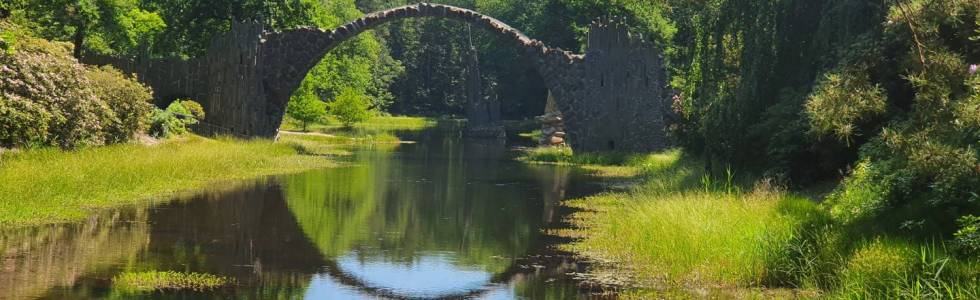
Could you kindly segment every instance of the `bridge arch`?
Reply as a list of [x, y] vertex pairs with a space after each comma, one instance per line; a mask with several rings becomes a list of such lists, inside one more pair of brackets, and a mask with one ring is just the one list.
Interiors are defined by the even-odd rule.
[[276, 97], [291, 93], [305, 77], [307, 72], [317, 64], [330, 51], [346, 41], [366, 31], [386, 23], [411, 18], [443, 18], [466, 23], [482, 28], [497, 35], [504, 40], [521, 49], [532, 58], [539, 73], [544, 77], [558, 70], [537, 68], [547, 58], [559, 64], [568, 64], [582, 56], [547, 47], [542, 42], [530, 38], [520, 31], [492, 17], [467, 9], [446, 5], [422, 3], [403, 6], [369, 14], [331, 30], [324, 30], [317, 28], [301, 28], [267, 34], [262, 47], [263, 59], [270, 68], [265, 71], [267, 86]]
[[563, 115], [568, 139], [575, 150], [653, 151], [665, 148], [668, 143], [664, 131], [664, 115], [668, 105], [667, 76], [662, 63], [661, 51], [640, 36], [631, 34], [623, 24], [614, 22], [594, 22], [590, 28], [586, 54], [577, 54], [549, 47], [501, 21], [468, 9], [439, 4], [420, 3], [373, 13], [331, 30], [304, 28], [275, 32], [266, 31], [258, 24], [234, 23], [230, 32], [214, 41], [205, 56], [188, 60], [174, 59], [154, 61], [124, 61], [116, 59], [87, 60], [97, 64], [111, 63], [126, 72], [140, 74], [140, 80], [152, 87], [159, 98], [191, 97], [201, 102], [207, 113], [205, 129], [214, 133], [253, 137], [276, 138], [290, 97], [309, 71], [331, 50], [356, 35], [385, 23], [401, 19], [432, 17], [452, 19], [481, 27], [513, 43], [542, 77]]

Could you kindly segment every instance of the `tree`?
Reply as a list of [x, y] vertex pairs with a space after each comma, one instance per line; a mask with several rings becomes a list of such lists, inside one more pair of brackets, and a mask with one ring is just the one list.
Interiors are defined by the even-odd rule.
[[306, 91], [300, 90], [287, 105], [287, 115], [293, 119], [301, 122], [303, 132], [308, 131], [308, 126], [311, 124], [322, 120], [326, 113], [326, 103], [322, 101], [314, 94], [306, 89]]
[[75, 47], [73, 54], [76, 58], [80, 57], [86, 48], [104, 53], [118, 55], [134, 55], [141, 44], [145, 45], [167, 26], [158, 14], [140, 9], [138, 0], [27, 0], [25, 4], [25, 12], [29, 20], [35, 23], [37, 31], [45, 38], [71, 41]]
[[345, 127], [350, 127], [359, 122], [367, 120], [370, 116], [369, 108], [370, 104], [368, 97], [362, 92], [349, 88], [345, 88], [340, 93], [335, 100], [330, 105], [330, 114], [343, 123]]
[[[348, 41], [343, 43], [337, 48], [329, 52], [309, 73], [304, 81], [303, 86], [307, 87], [322, 99], [333, 99], [345, 88], [350, 88], [364, 92], [369, 97], [372, 107], [381, 109], [386, 107], [394, 98], [389, 91], [389, 86], [395, 78], [402, 74], [404, 69], [399, 62], [391, 57], [382, 39], [373, 32], [369, 31], [361, 34]], [[356, 8], [352, 0], [326, 2], [316, 8], [316, 16], [313, 20], [316, 26], [323, 28], [332, 28], [360, 17], [364, 14]]]

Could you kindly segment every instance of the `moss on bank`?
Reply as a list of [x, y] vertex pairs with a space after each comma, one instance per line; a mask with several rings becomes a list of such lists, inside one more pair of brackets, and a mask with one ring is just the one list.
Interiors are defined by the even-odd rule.
[[228, 139], [212, 139], [190, 136], [150, 146], [128, 144], [70, 151], [47, 149], [3, 153], [0, 157], [0, 217], [0, 227], [16, 227], [75, 221], [86, 218], [93, 210], [150, 202], [178, 192], [202, 188], [219, 182], [246, 179], [269, 175], [298, 172], [310, 169], [334, 166], [332, 161], [321, 157], [301, 155], [297, 149], [287, 144], [261, 140], [247, 141]]
[[980, 293], [980, 261], [958, 257], [940, 240], [925, 241], [895, 236], [863, 235], [861, 230], [834, 223], [823, 205], [805, 196], [781, 189], [764, 180], [743, 184], [731, 173], [713, 177], [705, 174], [703, 164], [676, 151], [646, 155], [592, 154], [580, 157], [564, 151], [536, 150], [525, 156], [524, 160], [571, 162], [617, 161], [614, 166], [584, 166], [600, 171], [599, 175], [608, 177], [608, 170], [632, 170], [614, 173], [614, 177], [630, 178], [634, 185], [626, 192], [606, 193], [565, 203], [582, 210], [569, 219], [578, 229], [560, 230], [553, 233], [579, 240], [563, 247], [599, 262], [592, 275], [598, 280], [627, 287], [622, 295], [627, 298], [778, 297], [879, 298], [936, 298], [975, 299]]

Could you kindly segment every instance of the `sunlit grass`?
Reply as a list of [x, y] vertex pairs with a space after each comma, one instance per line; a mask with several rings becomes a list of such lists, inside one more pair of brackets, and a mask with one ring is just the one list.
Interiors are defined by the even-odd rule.
[[648, 179], [632, 191], [625, 193], [609, 193], [575, 201], [571, 204], [595, 212], [576, 214], [576, 222], [584, 226], [583, 240], [571, 246], [572, 250], [590, 254], [603, 260], [625, 265], [639, 282], [661, 286], [702, 284], [707, 285], [750, 285], [762, 283], [766, 277], [766, 268], [773, 251], [789, 241], [800, 221], [782, 213], [780, 207], [793, 206], [816, 209], [816, 205], [805, 199], [782, 193], [763, 191], [748, 193], [732, 192], [724, 188], [725, 184], [701, 180], [701, 169], [692, 162], [684, 160], [678, 150], [665, 153], [630, 157], [627, 164], [643, 170]]
[[[439, 121], [429, 118], [397, 116], [377, 116], [371, 118], [366, 121], [355, 124], [352, 129], [359, 130], [391, 131], [404, 130], [416, 131], [436, 127]], [[343, 128], [343, 124], [333, 118], [329, 118], [323, 122], [309, 125], [307, 129], [311, 132], [318, 132], [331, 133]], [[291, 119], [287, 116], [284, 120], [280, 130], [302, 132], [302, 124], [296, 121]]]
[[81, 220], [95, 210], [162, 199], [174, 193], [202, 188], [225, 182], [275, 174], [292, 173], [315, 168], [329, 167], [334, 163], [325, 158], [300, 154], [295, 148], [286, 144], [260, 140], [247, 141], [228, 139], [208, 139], [192, 136], [164, 142], [156, 146], [122, 145], [92, 148], [68, 152], [54, 149], [31, 150], [18, 153], [4, 153], [0, 158], [0, 207], [0, 227], [16, 227]]
[[[580, 239], [563, 247], [599, 261], [598, 280], [613, 278], [638, 287], [625, 293], [626, 298], [718, 298], [824, 297], [848, 299], [919, 299], [923, 298], [976, 299], [980, 293], [980, 263], [977, 259], [957, 257], [940, 242], [924, 242], [884, 236], [868, 237], [860, 235], [861, 230], [846, 229], [832, 223], [829, 212], [816, 201], [778, 188], [763, 180], [752, 185], [740, 184], [732, 172], [707, 177], [702, 164], [675, 150], [657, 154], [627, 156], [617, 167], [634, 168], [640, 181], [627, 192], [606, 193], [565, 203], [584, 210], [571, 216], [570, 220], [579, 229], [559, 230], [557, 234]], [[584, 160], [571, 157], [565, 161]]]
[[835, 298], [852, 299], [980, 299], [980, 260], [957, 258], [942, 242], [930, 242], [920, 243], [898, 238], [879, 237], [874, 239], [859, 241], [853, 253], [842, 265], [837, 289], [831, 295]]
[[520, 159], [528, 162], [541, 163], [571, 164], [590, 165], [622, 165], [627, 163], [631, 156], [623, 153], [585, 153], [573, 154], [571, 147], [538, 147], [526, 150]]
[[528, 132], [520, 133], [519, 132], [518, 136], [523, 138], [530, 139], [534, 141], [538, 141], [543, 135], [542, 131], [539, 129]]
[[280, 134], [278, 143], [289, 145], [304, 154], [315, 155], [322, 155], [339, 156], [350, 155], [350, 147], [356, 147], [363, 148], [367, 147], [378, 148], [396, 148], [401, 141], [398, 137], [392, 134], [384, 132], [373, 134], [367, 134], [355, 136], [349, 135], [333, 135], [314, 133], [298, 133], [284, 132]]
[[148, 272], [126, 272], [118, 275], [113, 278], [113, 286], [118, 289], [129, 292], [145, 292], [161, 290], [192, 290], [199, 291], [210, 290], [226, 286], [232, 283], [231, 279], [226, 277], [209, 274], [199, 273], [191, 273], [168, 271], [152, 271]]

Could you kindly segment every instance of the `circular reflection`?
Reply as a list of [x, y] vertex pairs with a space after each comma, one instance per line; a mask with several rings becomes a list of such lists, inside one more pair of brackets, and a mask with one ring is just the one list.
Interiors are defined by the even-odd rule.
[[[468, 294], [482, 290], [491, 285], [492, 275], [477, 266], [470, 268], [459, 265], [455, 260], [452, 253], [440, 252], [429, 252], [418, 255], [411, 261], [393, 261], [382, 256], [370, 255], [356, 252], [351, 252], [336, 259], [339, 271], [358, 280], [370, 289], [375, 289], [394, 296], [410, 298], [440, 298]], [[314, 285], [318, 284], [314, 279]], [[315, 289], [315, 285], [310, 288]]]

